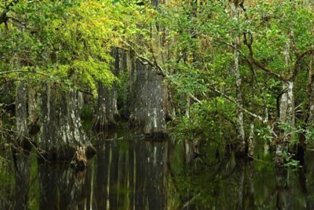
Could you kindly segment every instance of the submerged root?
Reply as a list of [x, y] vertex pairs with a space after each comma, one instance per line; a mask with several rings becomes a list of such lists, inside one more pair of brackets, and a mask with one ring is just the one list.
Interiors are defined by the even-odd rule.
[[74, 155], [71, 162], [71, 166], [75, 169], [79, 171], [80, 171], [84, 170], [87, 166], [87, 162], [86, 149], [83, 147], [79, 147], [74, 154]]
[[45, 150], [40, 150], [40, 155], [39, 153], [38, 160], [42, 163], [49, 162], [53, 163], [54, 162], [61, 162], [65, 161], [66, 162], [70, 162], [71, 167], [76, 170], [79, 171], [86, 169], [87, 165], [87, 161], [93, 157], [96, 153], [96, 149], [91, 145], [87, 145], [75, 147], [71, 146], [68, 146], [60, 148], [56, 148], [56, 147], [50, 149], [49, 151]]

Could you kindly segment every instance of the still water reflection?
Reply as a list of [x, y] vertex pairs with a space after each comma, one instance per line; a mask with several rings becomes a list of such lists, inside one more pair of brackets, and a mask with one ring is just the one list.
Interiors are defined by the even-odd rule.
[[314, 209], [314, 162], [310, 157], [314, 155], [308, 152], [307, 167], [293, 170], [274, 169], [270, 160], [260, 158], [252, 163], [238, 162], [232, 157], [216, 159], [212, 157], [210, 162], [203, 159], [197, 159], [191, 163], [187, 164], [185, 154], [184, 147], [165, 142], [153, 142], [123, 138], [107, 138], [103, 137], [97, 139], [97, 154], [90, 162], [87, 170], [83, 172], [75, 172], [65, 164], [37, 164], [35, 156], [16, 156], [16, 164], [9, 160], [0, 161], [1, 165], [0, 180], [0, 210], [12, 209], [21, 210], [27, 209], [60, 210], [159, 210], [165, 209], [169, 210], [182, 209], [189, 210], [200, 209], [239, 210], [250, 209], [297, 209]]

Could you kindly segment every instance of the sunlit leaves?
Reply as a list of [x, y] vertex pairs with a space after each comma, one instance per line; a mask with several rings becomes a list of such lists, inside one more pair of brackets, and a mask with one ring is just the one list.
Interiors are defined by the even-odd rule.
[[140, 24], [145, 22], [145, 16], [149, 9], [140, 7], [130, 1], [126, 2], [122, 1], [100, 0], [49, 1], [51, 0], [36, 1], [20, 0], [12, 9], [8, 14], [13, 18], [9, 20], [7, 28], [0, 26], [0, 51], [1, 65], [7, 67], [6, 71], [10, 70], [15, 71], [27, 68], [34, 69], [38, 72], [42, 72], [43, 74], [20, 74], [10, 74], [10, 78], [16, 77], [20, 79], [26, 79], [30, 82], [55, 80], [54, 81], [68, 85], [90, 87], [95, 94], [98, 81], [108, 86], [116, 79], [109, 69], [112, 61], [110, 54], [113, 47], [123, 47], [124, 42], [134, 38], [138, 32]]

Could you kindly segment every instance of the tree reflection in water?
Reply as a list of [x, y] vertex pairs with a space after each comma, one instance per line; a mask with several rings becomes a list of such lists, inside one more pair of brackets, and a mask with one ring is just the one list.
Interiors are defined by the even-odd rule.
[[166, 166], [167, 144], [163, 143], [152, 143], [140, 141], [129, 141], [125, 142], [119, 141], [105, 141], [105, 143], [98, 148], [102, 151], [97, 154], [96, 161], [96, 181], [94, 185], [95, 202], [94, 209], [134, 209], [138, 210], [145, 209], [166, 209], [166, 194], [165, 190], [166, 178]]
[[[168, 142], [152, 142], [139, 139], [125, 140], [114, 135], [99, 137], [97, 141], [97, 154], [89, 163], [87, 170], [80, 172], [75, 172], [70, 168], [68, 163], [62, 164], [37, 164], [36, 159], [29, 156], [18, 155], [12, 163], [12, 167], [5, 167], [0, 173], [1, 188], [0, 193], [0, 209], [9, 209], [76, 210], [171, 210], [179, 209], [192, 210], [215, 209], [227, 210], [282, 209], [313, 209], [314, 203], [314, 184], [313, 180], [314, 162], [311, 158], [313, 154], [308, 154], [306, 161], [307, 165], [299, 169], [274, 168], [270, 160], [248, 162], [244, 161], [237, 161], [231, 156], [209, 161], [204, 158], [187, 163], [185, 155], [184, 146], [172, 144]], [[12, 173], [16, 175], [11, 177], [7, 177]]]

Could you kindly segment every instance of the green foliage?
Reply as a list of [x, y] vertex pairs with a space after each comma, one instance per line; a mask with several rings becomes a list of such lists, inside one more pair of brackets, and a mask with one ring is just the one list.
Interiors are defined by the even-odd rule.
[[197, 105], [193, 105], [190, 109], [190, 117], [184, 116], [180, 119], [178, 124], [176, 125], [176, 129], [174, 133], [176, 138], [180, 140], [184, 139], [193, 140], [197, 140], [195, 139], [201, 136], [205, 138], [208, 134], [208, 132], [213, 123], [211, 118], [210, 117], [211, 108], [210, 104], [201, 104], [203, 105], [195, 104]]
[[130, 40], [139, 29], [137, 24], [140, 24], [146, 11], [133, 3], [118, 2], [114, 3], [108, 0], [96, 1], [97, 0], [53, 1], [46, 0], [42, 1], [31, 1], [21, 0], [13, 6], [8, 14], [9, 19], [6, 27], [5, 24], [0, 25], [0, 72], [4, 72], [0, 76], [11, 79], [26, 80], [34, 84], [43, 83], [50, 81], [58, 82], [66, 87], [81, 86], [91, 88], [94, 94], [96, 94], [96, 86], [99, 81], [106, 85], [111, 85], [116, 79], [110, 70], [110, 64], [112, 60], [110, 53], [113, 46], [123, 46], [123, 42]]
[[284, 166], [288, 168], [297, 169], [301, 167], [299, 161], [294, 159], [293, 158], [290, 154], [285, 154], [284, 159], [285, 157], [285, 162]]
[[259, 128], [258, 128], [256, 133], [258, 138], [266, 142], [267, 143], [271, 143], [273, 138], [272, 128], [269, 126], [263, 126]]
[[[233, 131], [233, 126], [232, 117], [229, 120], [228, 116], [233, 116], [232, 107], [230, 110], [230, 104], [220, 97], [217, 97], [216, 99], [209, 101], [204, 100], [200, 105], [200, 103], [194, 104], [190, 107], [189, 112], [189, 116], [184, 115], [170, 123], [174, 128], [171, 133], [173, 138], [179, 141], [183, 140], [196, 141], [201, 139], [203, 141], [209, 141], [209, 143], [213, 143], [217, 146], [224, 145], [224, 142], [219, 140], [226, 138], [229, 138], [236, 135]], [[225, 124], [221, 124], [224, 120]], [[228, 132], [224, 132], [227, 128]]]
[[[265, 123], [259, 122], [245, 112], [244, 121], [246, 131], [249, 133], [249, 125], [252, 121], [258, 129], [258, 138], [272, 142], [274, 129], [273, 124], [278, 121], [278, 101], [283, 91], [282, 87], [283, 81], [257, 66], [252, 64], [250, 50], [245, 44], [244, 32], [249, 39], [251, 35], [253, 57], [272, 73], [277, 74], [284, 78], [290, 76], [297, 62], [301, 62], [303, 67], [309, 63], [308, 59], [300, 60], [300, 55], [312, 49], [314, 45], [313, 33], [314, 17], [313, 8], [302, 1], [260, 1], [244, 2], [245, 12], [239, 7], [239, 14], [235, 16], [231, 3], [224, 1], [212, 1], [202, 2], [201, 6], [195, 3], [180, 2], [176, 1], [160, 7], [156, 22], [164, 32], [160, 36], [166, 43], [160, 51], [170, 55], [159, 64], [163, 66], [167, 74], [174, 92], [174, 101], [179, 117], [174, 124], [178, 136], [194, 138], [196, 132], [201, 136], [209, 136], [217, 139], [217, 135], [208, 135], [214, 133], [220, 133], [220, 139], [224, 136], [224, 132], [217, 132], [222, 130], [235, 131], [237, 120], [236, 116], [240, 106], [253, 113], [263, 117], [266, 115], [265, 110], [269, 116], [269, 122]], [[297, 104], [303, 104], [307, 102], [306, 88], [303, 81], [307, 80], [306, 68], [298, 71], [295, 90]], [[243, 105], [236, 104], [238, 95], [235, 85], [236, 81], [234, 70], [235, 47], [239, 55], [239, 69], [242, 82], [240, 89], [242, 95]], [[189, 97], [191, 101], [190, 116], [186, 118], [185, 113], [189, 106], [186, 99]], [[302, 131], [291, 128], [284, 131], [295, 134]], [[297, 118], [297, 128], [304, 123], [304, 119]], [[289, 54], [288, 63], [286, 52], [289, 43]], [[305, 107], [301, 106], [299, 112], [306, 112]], [[239, 44], [235, 45], [235, 39], [239, 39]]]
[[314, 139], [314, 128], [312, 127], [311, 127], [307, 130], [306, 135], [306, 139], [310, 142], [308, 143], [313, 143]]
[[[114, 59], [110, 55], [113, 47], [131, 49], [144, 58], [159, 66], [170, 87], [173, 106], [177, 119], [171, 123], [176, 137], [194, 139], [198, 138], [217, 139], [226, 142], [225, 138], [234, 139], [240, 111], [244, 113], [244, 125], [246, 133], [249, 133], [249, 124], [254, 123], [260, 138], [269, 142], [273, 136], [274, 129], [271, 125], [278, 124], [278, 104], [280, 97], [284, 92], [283, 87], [284, 80], [289, 79], [296, 83], [294, 92], [299, 111], [303, 115], [297, 117], [296, 127], [305, 126], [306, 105], [309, 101], [304, 82], [309, 79], [307, 73], [310, 60], [310, 52], [314, 45], [313, 32], [314, 18], [313, 7], [301, 1], [257, 1], [245, 2], [245, 11], [241, 8], [234, 8], [230, 1], [207, 1], [200, 4], [186, 1], [173, 1], [153, 7], [150, 1], [106, 0], [79, 0], [37, 1], [19, 0], [8, 12], [8, 22], [0, 24], [0, 79], [13, 80], [25, 80], [29, 85], [40, 86], [47, 83], [56, 83], [65, 90], [74, 88], [91, 90], [96, 97], [98, 83], [107, 86], [118, 85], [119, 101], [127, 101], [127, 87], [129, 78], [127, 73], [116, 76], [110, 71]], [[294, 126], [282, 124], [282, 129], [287, 133], [298, 133]], [[292, 78], [293, 70], [298, 70], [296, 78]], [[239, 72], [234, 69], [237, 63]], [[267, 117], [268, 122], [261, 122]], [[6, 6], [3, 1], [0, 6]]]

